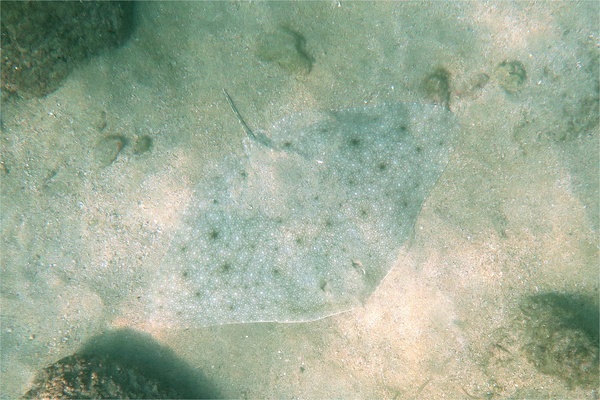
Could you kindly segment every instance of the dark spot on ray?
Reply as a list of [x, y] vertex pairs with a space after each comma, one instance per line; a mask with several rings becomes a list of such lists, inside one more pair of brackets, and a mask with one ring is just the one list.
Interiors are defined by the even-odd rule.
[[303, 238], [301, 237], [296, 237], [295, 240], [296, 244], [302, 245], [304, 242]]
[[421, 153], [423, 150], [421, 146], [416, 146], [415, 150], [417, 153]]
[[182, 272], [182, 276], [183, 278], [187, 278], [189, 276], [189, 272], [186, 270]]
[[194, 294], [195, 297], [199, 297], [201, 296], [201, 292], [199, 291], [195, 291]]
[[361, 209], [360, 212], [360, 216], [363, 217], [367, 217], [368, 215], [367, 211], [365, 209]]
[[219, 233], [216, 229], [212, 229], [209, 233], [209, 239], [214, 241], [218, 239], [219, 237]]
[[272, 275], [276, 277], [280, 277], [281, 276], [281, 272], [278, 268], [274, 268], [272, 271]]
[[388, 166], [385, 162], [380, 162], [382, 163], [379, 163], [377, 167], [380, 170], [378, 171], [383, 171], [387, 170]]
[[324, 127], [319, 127], [318, 126], [317, 131], [319, 135], [323, 135], [329, 132], [329, 130], [328, 128], [323, 126]]
[[212, 203], [215, 205], [218, 205], [219, 203], [220, 202], [216, 199], [213, 199]]
[[226, 262], [227, 263], [223, 263], [220, 267], [220, 272], [225, 273], [229, 272], [232, 268], [232, 267], [230, 263]]
[[291, 147], [292, 143], [289, 141], [285, 141], [282, 146], [285, 149], [289, 149]]
[[361, 144], [361, 140], [358, 138], [351, 138], [349, 141], [350, 146], [355, 147], [359, 147]]

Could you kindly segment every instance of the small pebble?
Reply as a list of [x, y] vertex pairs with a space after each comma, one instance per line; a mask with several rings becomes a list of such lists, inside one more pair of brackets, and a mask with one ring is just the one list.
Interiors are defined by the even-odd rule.
[[299, 33], [287, 28], [280, 28], [277, 30], [264, 35], [260, 38], [257, 47], [256, 54], [259, 59], [266, 62], [274, 63], [290, 74], [307, 75], [311, 70], [313, 61], [312, 57], [308, 54], [305, 48], [305, 38]]
[[138, 155], [140, 155], [150, 151], [152, 149], [153, 145], [153, 141], [151, 137], [147, 135], [144, 135], [137, 138], [133, 147], [133, 154]]
[[118, 155], [121, 151], [127, 144], [127, 140], [124, 136], [118, 135], [107, 135], [109, 136], [104, 136], [99, 139], [96, 145], [95, 152], [95, 157], [97, 162], [100, 167], [106, 167], [113, 163], [116, 159]]
[[496, 78], [500, 86], [507, 92], [512, 94], [520, 91], [526, 82], [527, 76], [524, 65], [520, 61], [514, 60], [512, 61], [504, 61], [497, 66], [496, 71]]
[[451, 89], [450, 79], [451, 75], [444, 67], [439, 67], [424, 78], [423, 85], [426, 95], [437, 104], [449, 109]]

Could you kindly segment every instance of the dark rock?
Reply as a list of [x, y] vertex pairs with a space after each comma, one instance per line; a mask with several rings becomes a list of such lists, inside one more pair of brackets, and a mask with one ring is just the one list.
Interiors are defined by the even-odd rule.
[[198, 367], [193, 367], [182, 360], [170, 349], [160, 344], [146, 334], [129, 329], [121, 329], [90, 338], [76, 354], [66, 357], [43, 369], [36, 377], [32, 385], [22, 398], [49, 399], [118, 399], [128, 398], [165, 399], [188, 398], [199, 399], [223, 397], [201, 372]]
[[166, 398], [171, 399], [182, 398], [171, 388], [163, 388], [159, 382], [147, 378], [137, 371], [119, 364], [97, 356], [72, 355], [64, 358], [44, 369], [37, 377], [30, 390], [25, 393], [24, 398], [29, 399], [158, 399]]
[[566, 294], [552, 293], [546, 293], [527, 298], [520, 307], [525, 315], [525, 342], [523, 348], [528, 359], [542, 373], [559, 377], [571, 386], [598, 387], [599, 383], [599, 312], [597, 302], [591, 299]]
[[26, 98], [43, 96], [57, 89], [77, 63], [107, 48], [115, 47], [125, 42], [133, 27], [133, 2], [88, 2], [2, 1], [1, 26], [2, 98], [12, 92]]

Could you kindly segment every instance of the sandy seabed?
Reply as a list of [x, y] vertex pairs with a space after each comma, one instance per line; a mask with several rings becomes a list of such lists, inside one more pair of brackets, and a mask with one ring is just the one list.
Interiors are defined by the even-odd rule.
[[[280, 3], [206, 2], [150, 2], [137, 4], [136, 30], [124, 47], [91, 59], [71, 74], [61, 89], [41, 99], [5, 101], [2, 111], [2, 294], [2, 398], [13, 398], [23, 393], [38, 369], [74, 352], [90, 338], [111, 329], [130, 328], [148, 333], [204, 375], [220, 396], [231, 398], [598, 398], [598, 387], [572, 385], [561, 376], [541, 373], [522, 351], [519, 304], [528, 296], [555, 291], [598, 299], [598, 143], [599, 5], [595, 2], [327, 2]], [[153, 267], [160, 263], [204, 167], [225, 155], [240, 151], [237, 146], [244, 134], [228, 107], [221, 89], [226, 87], [252, 127], [267, 127], [286, 115], [306, 110], [352, 107], [389, 102], [446, 102], [443, 85], [427, 84], [440, 69], [449, 73], [449, 107], [463, 126], [450, 162], [423, 207], [412, 238], [400, 253], [396, 265], [363, 307], [318, 321], [291, 324], [261, 323], [180, 329], [149, 324], [138, 302]], [[152, 137], [152, 150], [139, 155], [127, 145], [108, 166], [98, 142], [109, 135], [126, 137], [131, 143], [144, 136]], [[301, 36], [304, 42], [280, 54], [268, 48]]]

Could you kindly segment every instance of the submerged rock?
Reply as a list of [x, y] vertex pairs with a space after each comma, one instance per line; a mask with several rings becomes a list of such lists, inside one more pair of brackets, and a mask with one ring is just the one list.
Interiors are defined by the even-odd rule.
[[525, 316], [525, 343], [523, 348], [527, 357], [541, 373], [556, 376], [565, 381], [569, 386], [598, 387], [599, 381], [599, 313], [598, 306], [595, 302], [588, 299], [566, 294], [552, 293], [547, 293], [529, 297], [522, 303], [521, 308]]
[[2, 58], [2, 86], [3, 97], [10, 93], [15, 93], [26, 98], [43, 96], [57, 89], [77, 63], [107, 48], [115, 47], [123, 43], [128, 37], [132, 28], [133, 2], [83, 2], [3, 1], [1, 18]]
[[167, 398], [171, 399], [182, 398], [171, 388], [163, 388], [160, 383], [143, 375], [137, 370], [126, 367], [108, 359], [96, 356], [72, 355], [60, 360], [44, 369], [38, 374], [32, 387], [25, 394], [22, 398], [29, 399], [123, 399], [127, 398], [136, 399], [156, 399]]

